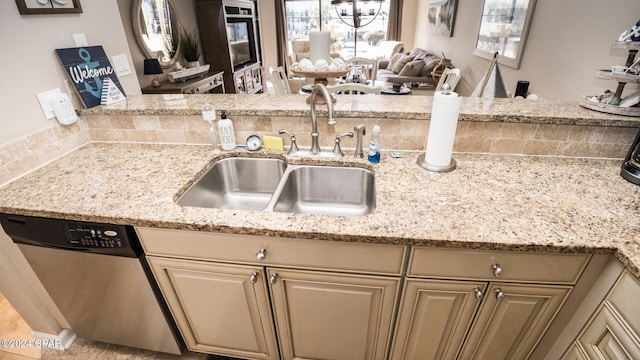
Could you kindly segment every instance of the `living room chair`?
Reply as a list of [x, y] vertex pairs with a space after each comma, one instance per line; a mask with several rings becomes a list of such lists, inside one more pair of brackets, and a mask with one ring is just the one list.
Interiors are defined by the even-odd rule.
[[[349, 67], [354, 68], [358, 67], [364, 70], [366, 73], [365, 75], [367, 80], [376, 80], [377, 77], [378, 61], [377, 59], [372, 59], [359, 57], [355, 57], [350, 59], [346, 59], [345, 62]], [[350, 72], [347, 76], [353, 76]]]
[[276, 67], [270, 67], [269, 72], [271, 77], [271, 81], [273, 85], [276, 95], [285, 95], [292, 94], [289, 82], [288, 83], [288, 78], [282, 66]]
[[455, 88], [461, 77], [460, 69], [456, 68], [446, 68], [443, 72], [435, 89], [436, 92], [441, 90], [442, 87], [445, 83], [449, 85], [452, 92]]
[[331, 93], [338, 94], [352, 95], [369, 94], [381, 94], [381, 88], [358, 83], [346, 83], [344, 84], [331, 85], [327, 86], [327, 90]]

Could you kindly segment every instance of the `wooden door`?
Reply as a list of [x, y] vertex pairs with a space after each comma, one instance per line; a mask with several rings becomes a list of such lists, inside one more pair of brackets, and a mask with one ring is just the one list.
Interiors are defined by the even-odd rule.
[[526, 358], [537, 343], [564, 301], [571, 288], [567, 286], [491, 283], [473, 326], [464, 346], [460, 359], [509, 359], [513, 360]]
[[405, 282], [404, 293], [399, 312], [398, 321], [392, 349], [391, 359], [396, 360], [410, 359], [433, 360], [455, 359], [462, 346], [466, 334], [470, 327], [488, 284], [487, 282], [449, 281], [410, 279]]
[[251, 266], [227, 265], [206, 262], [149, 257], [149, 261], [189, 350], [215, 354], [254, 359], [279, 359], [264, 272], [261, 267]]
[[385, 359], [388, 351], [395, 303], [397, 298], [399, 278], [382, 277], [277, 269], [270, 268], [268, 271], [276, 323], [281, 349], [282, 359], [364, 360]]

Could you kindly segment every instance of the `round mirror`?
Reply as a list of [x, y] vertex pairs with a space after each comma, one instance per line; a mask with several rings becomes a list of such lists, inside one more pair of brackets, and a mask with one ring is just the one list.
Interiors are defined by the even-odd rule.
[[136, 0], [133, 2], [132, 13], [133, 31], [139, 46], [143, 53], [148, 58], [158, 58], [162, 67], [168, 67], [174, 64], [178, 56], [180, 27], [177, 14], [171, 0]]

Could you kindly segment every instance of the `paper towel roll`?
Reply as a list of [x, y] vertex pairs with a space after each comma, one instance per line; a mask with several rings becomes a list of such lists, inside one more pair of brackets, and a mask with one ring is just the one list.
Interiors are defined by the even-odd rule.
[[330, 46], [331, 42], [330, 37], [330, 32], [324, 31], [310, 31], [309, 36], [310, 53], [309, 55], [311, 61], [314, 65], [318, 59], [323, 59], [330, 63]]
[[457, 123], [461, 104], [461, 100], [457, 93], [451, 92], [445, 95], [438, 91], [434, 95], [429, 131], [426, 145], [425, 162], [429, 165], [437, 167], [445, 167], [450, 165], [451, 161]]

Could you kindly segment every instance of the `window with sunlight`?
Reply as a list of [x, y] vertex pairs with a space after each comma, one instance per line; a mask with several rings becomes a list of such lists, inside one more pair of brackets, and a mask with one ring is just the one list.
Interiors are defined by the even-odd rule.
[[339, 56], [343, 58], [362, 57], [376, 57], [373, 47], [386, 38], [389, 15], [390, 0], [364, 1], [357, 1], [357, 7], [356, 12], [360, 20], [360, 27], [354, 26], [353, 3], [346, 1], [333, 1], [337, 5], [331, 5], [333, 0], [285, 0], [288, 50], [292, 61], [300, 61], [308, 52], [309, 31], [329, 31], [331, 39], [331, 50], [332, 56]]

